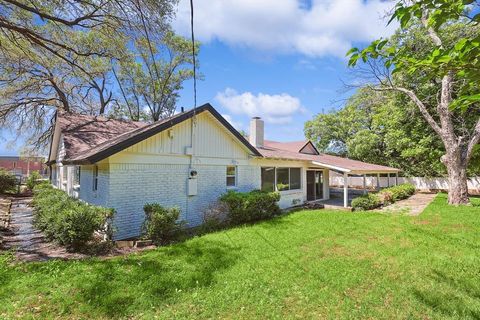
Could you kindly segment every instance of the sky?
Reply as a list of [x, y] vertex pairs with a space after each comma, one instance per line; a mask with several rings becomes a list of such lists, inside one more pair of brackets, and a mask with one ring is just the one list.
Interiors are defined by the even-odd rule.
[[[194, 28], [196, 40], [201, 42], [199, 57], [200, 64], [199, 69], [203, 79], [197, 82], [197, 105], [210, 102], [236, 129], [248, 132], [249, 118], [260, 115], [265, 121], [265, 138], [270, 140], [289, 141], [304, 139], [303, 128], [305, 122], [317, 114], [327, 112], [339, 107], [353, 91], [346, 91], [344, 83], [352, 80], [348, 69], [345, 54], [353, 45], [361, 47], [378, 38], [392, 35], [396, 25], [387, 26], [386, 14], [395, 3], [376, 0], [214, 0], [194, 0]], [[186, 37], [190, 37], [190, 0], [180, 0], [173, 26], [176, 32]], [[193, 105], [193, 90], [192, 81], [188, 81], [181, 92], [178, 105], [190, 109]], [[17, 148], [8, 148], [6, 141], [13, 138], [4, 129], [0, 134], [0, 155], [19, 153]]]

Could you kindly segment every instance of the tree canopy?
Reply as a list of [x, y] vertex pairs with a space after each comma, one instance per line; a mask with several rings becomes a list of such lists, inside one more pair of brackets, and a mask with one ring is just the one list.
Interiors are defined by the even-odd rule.
[[[81, 0], [76, 1], [50, 0], [0, 0], [0, 101], [0, 124], [29, 138], [26, 142], [42, 147], [48, 143], [51, 132], [52, 118], [57, 110], [85, 113], [94, 115], [103, 114], [113, 117], [123, 117], [135, 120], [156, 121], [173, 113], [176, 107], [179, 92], [184, 81], [192, 77], [192, 44], [186, 39], [174, 34], [170, 25], [177, 0], [107, 0], [103, 1]], [[200, 47], [196, 43], [196, 53]]]

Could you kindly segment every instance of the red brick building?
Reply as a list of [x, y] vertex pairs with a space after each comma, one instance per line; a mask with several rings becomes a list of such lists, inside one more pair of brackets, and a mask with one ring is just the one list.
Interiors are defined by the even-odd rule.
[[16, 175], [28, 176], [30, 172], [37, 171], [41, 174], [45, 176], [47, 173], [47, 167], [45, 164], [45, 157], [30, 157], [26, 158], [17, 156], [0, 156], [0, 168], [3, 168], [11, 172]]

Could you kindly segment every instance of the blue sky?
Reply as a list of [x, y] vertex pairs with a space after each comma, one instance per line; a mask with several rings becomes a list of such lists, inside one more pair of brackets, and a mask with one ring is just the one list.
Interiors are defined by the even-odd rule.
[[[197, 39], [202, 43], [200, 55], [200, 70], [205, 80], [197, 82], [197, 101], [199, 105], [209, 102], [238, 129], [247, 131], [250, 116], [260, 116], [265, 119], [266, 139], [285, 141], [304, 139], [303, 130], [304, 122], [320, 112], [326, 112], [341, 105], [341, 101], [353, 92], [345, 93], [342, 81], [350, 81], [344, 53], [352, 46], [361, 46], [377, 38], [390, 35], [396, 26], [386, 27], [385, 13], [392, 7], [393, 3], [380, 1], [348, 0], [195, 0], [195, 30]], [[189, 0], [180, 0], [176, 18], [173, 23], [176, 32], [189, 37]], [[188, 81], [182, 90], [179, 105], [189, 109], [193, 104], [192, 82]], [[7, 149], [6, 139], [11, 141], [12, 135], [2, 130], [0, 134], [0, 154], [16, 154], [18, 149]]]

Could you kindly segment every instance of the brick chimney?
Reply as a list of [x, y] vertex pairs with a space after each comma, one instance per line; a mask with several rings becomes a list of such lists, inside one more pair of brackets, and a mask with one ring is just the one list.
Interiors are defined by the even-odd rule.
[[255, 147], [263, 147], [264, 145], [264, 121], [259, 117], [253, 117], [250, 122], [250, 129], [249, 142]]

